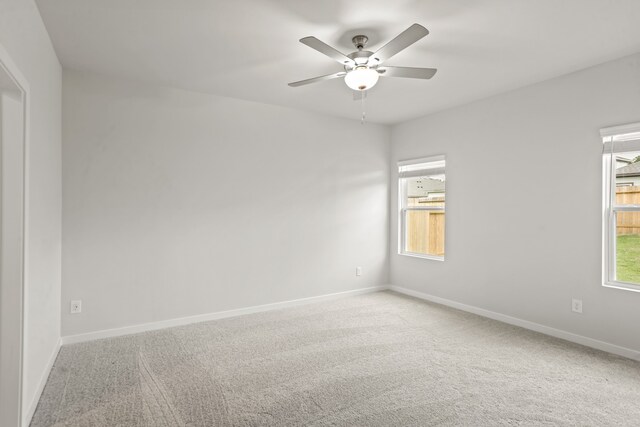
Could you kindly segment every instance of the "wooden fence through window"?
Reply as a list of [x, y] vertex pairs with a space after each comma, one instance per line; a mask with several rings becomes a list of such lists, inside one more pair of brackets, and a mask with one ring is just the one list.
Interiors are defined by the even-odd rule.
[[[617, 235], [621, 235], [640, 234], [640, 212], [617, 212]], [[621, 205], [629, 204], [640, 205], [640, 186], [625, 186], [616, 188], [616, 204]]]
[[[445, 216], [444, 211], [412, 210], [408, 210], [406, 221], [406, 248], [407, 252], [440, 256], [444, 256], [445, 246]], [[437, 197], [432, 199], [420, 198], [409, 198], [408, 203], [408, 207], [421, 206], [445, 206], [444, 197]]]

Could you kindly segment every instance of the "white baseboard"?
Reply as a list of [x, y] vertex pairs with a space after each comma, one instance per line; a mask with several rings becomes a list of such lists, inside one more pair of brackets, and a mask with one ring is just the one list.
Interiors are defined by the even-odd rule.
[[[576, 334], [522, 319], [417, 291], [393, 285], [372, 287], [281, 302], [230, 310], [129, 326], [62, 337], [61, 344], [65, 345], [156, 330], [202, 322], [279, 309], [363, 294], [381, 291], [389, 289], [400, 293], [447, 306], [548, 335], [632, 359], [640, 361], [640, 351], [635, 350]], [[48, 375], [49, 367], [42, 381], [37, 396], [41, 393]], [[36, 398], [28, 413], [32, 415], [38, 400]], [[51, 367], [55, 361], [56, 351], [50, 363]]]
[[614, 354], [635, 360], [640, 361], [640, 351], [635, 350], [580, 335], [561, 330], [540, 324], [484, 309], [409, 289], [397, 286], [391, 285], [389, 289], [400, 293], [447, 306], [520, 327], [572, 342]]
[[55, 362], [57, 358], [59, 352], [62, 345], [62, 340], [63, 339], [59, 338], [58, 342], [52, 353], [48, 362], [42, 374], [37, 387], [35, 394], [32, 399], [28, 406], [27, 412], [23, 415], [23, 426], [29, 426], [35, 412], [41, 396], [43, 392], [49, 376]]
[[100, 339], [127, 335], [196, 323], [232, 317], [290, 307], [325, 301], [385, 290], [390, 288], [385, 285], [359, 289], [287, 301], [217, 312], [153, 322], [118, 328], [67, 336], [62, 337], [62, 344], [65, 345], [78, 343]]

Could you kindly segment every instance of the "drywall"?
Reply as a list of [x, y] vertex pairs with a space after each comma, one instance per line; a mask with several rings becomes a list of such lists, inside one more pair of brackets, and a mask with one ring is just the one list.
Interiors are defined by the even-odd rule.
[[[386, 127], [238, 100], [140, 84], [67, 69], [63, 74], [63, 286], [62, 334], [66, 336], [382, 285], [388, 282], [388, 190], [389, 132]], [[69, 315], [69, 300], [82, 299], [82, 314]], [[356, 266], [363, 267], [363, 276], [356, 277]]]
[[[640, 121], [640, 55], [635, 55], [471, 104], [398, 125], [392, 128], [390, 270], [391, 281], [394, 285], [544, 325], [640, 351], [640, 293], [601, 287], [602, 151], [599, 128]], [[442, 262], [397, 255], [397, 161], [437, 154], [447, 155], [446, 261]], [[571, 312], [571, 298], [583, 299], [583, 315]]]
[[28, 139], [26, 190], [26, 212], [25, 329], [24, 342], [25, 348], [23, 392], [23, 418], [28, 418], [28, 413], [34, 409], [40, 389], [46, 379], [51, 356], [57, 351], [60, 334], [60, 263], [61, 241], [61, 157], [60, 153], [61, 121], [61, 68], [35, 4], [32, 0], [1, 0], [0, 5], [0, 43], [29, 85], [29, 94], [27, 115], [28, 123], [27, 131]]

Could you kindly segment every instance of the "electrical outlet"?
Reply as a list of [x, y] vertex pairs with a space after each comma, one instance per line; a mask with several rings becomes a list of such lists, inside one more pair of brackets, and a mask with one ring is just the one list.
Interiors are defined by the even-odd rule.
[[81, 308], [82, 301], [80, 300], [73, 300], [75, 301], [71, 301], [70, 308], [70, 313], [72, 314], [76, 314], [81, 313]]
[[583, 305], [582, 300], [578, 299], [572, 299], [572, 311], [578, 313], [582, 313]]
[[356, 267], [356, 276], [362, 276], [362, 267]]

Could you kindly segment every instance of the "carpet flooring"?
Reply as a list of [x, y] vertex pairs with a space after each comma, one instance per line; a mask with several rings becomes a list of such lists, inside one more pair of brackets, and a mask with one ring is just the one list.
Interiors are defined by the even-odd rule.
[[640, 425], [640, 363], [460, 311], [389, 292], [380, 292], [327, 302], [72, 345], [62, 346], [32, 421], [32, 426], [313, 426], [546, 425], [617, 426]]

